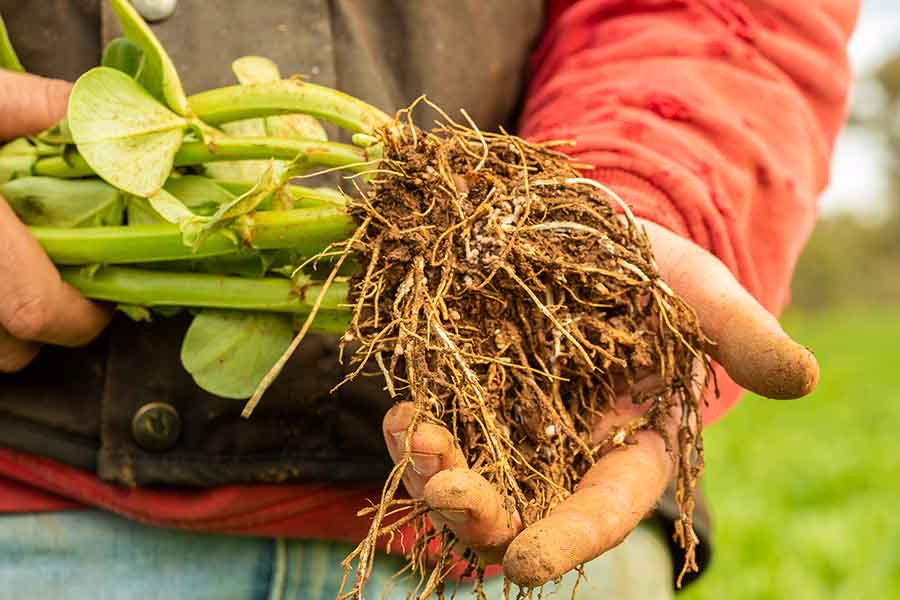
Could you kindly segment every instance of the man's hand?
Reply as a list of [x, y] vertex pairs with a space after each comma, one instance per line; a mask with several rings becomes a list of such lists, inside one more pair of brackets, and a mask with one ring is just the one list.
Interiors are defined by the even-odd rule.
[[[5, 201], [0, 196], [0, 373], [16, 372], [27, 366], [36, 356], [42, 343], [70, 346], [84, 345], [96, 337], [108, 323], [111, 317], [110, 311], [83, 298], [74, 288], [63, 282], [54, 266]], [[36, 133], [54, 125], [65, 115], [70, 86], [66, 82], [0, 70], [0, 141]]]
[[[544, 519], [523, 530], [517, 518], [510, 525], [499, 493], [482, 477], [468, 468], [450, 433], [440, 426], [421, 424], [411, 439], [413, 468], [403, 479], [412, 498], [423, 498], [433, 510], [432, 518], [436, 526], [447, 525], [463, 544], [479, 553], [487, 562], [502, 562], [506, 576], [519, 585], [534, 587], [556, 579], [578, 565], [596, 557], [620, 543], [653, 507], [672, 477], [674, 466], [662, 437], [655, 431], [641, 431], [634, 436], [635, 443], [608, 452], [587, 472], [573, 494]], [[797, 398], [810, 392], [818, 381], [818, 366], [811, 353], [791, 340], [781, 329], [776, 319], [752, 298], [719, 260], [698, 246], [650, 222], [644, 222], [662, 278], [697, 312], [703, 331], [715, 344], [706, 350], [742, 386], [769, 398]], [[383, 427], [388, 450], [396, 463], [403, 457], [407, 430], [414, 412], [411, 403], [396, 405], [385, 417]], [[601, 440], [639, 415], [642, 409], [623, 395], [614, 413], [595, 424], [594, 439]]]

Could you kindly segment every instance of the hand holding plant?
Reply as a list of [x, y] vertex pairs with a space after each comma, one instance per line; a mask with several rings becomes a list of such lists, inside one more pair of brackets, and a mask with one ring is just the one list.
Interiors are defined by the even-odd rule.
[[[42, 343], [70, 346], [84, 345], [96, 337], [109, 322], [111, 311], [85, 299], [73, 288], [61, 280], [59, 273], [38, 243], [0, 194], [0, 372], [15, 372], [25, 367], [37, 354]], [[71, 86], [65, 82], [0, 70], [0, 139], [10, 139], [39, 132], [57, 123], [65, 113]]]
[[[675, 478], [681, 511], [678, 534], [690, 570], [695, 539], [691, 523], [694, 486], [702, 468], [701, 395], [710, 374], [708, 351], [743, 385], [778, 398], [808, 394], [818, 375], [811, 353], [788, 338], [716, 260], [686, 240], [635, 219], [626, 205], [601, 183], [584, 178], [554, 144], [533, 144], [509, 134], [481, 132], [463, 110], [464, 125], [442, 112], [439, 125], [426, 133], [412, 123], [412, 106], [392, 118], [356, 98], [280, 74], [265, 59], [246, 57], [233, 65], [240, 84], [187, 97], [169, 57], [127, 1], [111, 0], [126, 36], [107, 47], [102, 66], [85, 73], [74, 86], [65, 120], [33, 137], [19, 139], [0, 149], [0, 191], [61, 271], [62, 279], [89, 297], [114, 302], [131, 318], [146, 320], [185, 309], [194, 315], [180, 352], [182, 363], [202, 388], [221, 396], [248, 400], [246, 417], [309, 329], [343, 333], [342, 346], [354, 345], [349, 380], [367, 370], [382, 376], [386, 391], [400, 403], [385, 420], [386, 441], [396, 464], [371, 515], [371, 532], [346, 560], [348, 596], [359, 596], [375, 559], [376, 543], [412, 526], [417, 535], [408, 550], [417, 597], [439, 591], [459, 548], [474, 573], [483, 574], [484, 560], [503, 560], [513, 580], [538, 586], [618, 542], [654, 503], [666, 481]], [[347, 192], [297, 185], [311, 173], [345, 171]], [[351, 145], [327, 140], [315, 118], [329, 121], [351, 134]], [[85, 321], [93, 332], [104, 320], [97, 315]], [[437, 556], [428, 557], [432, 540], [439, 540]], [[398, 497], [404, 483], [414, 499]]]

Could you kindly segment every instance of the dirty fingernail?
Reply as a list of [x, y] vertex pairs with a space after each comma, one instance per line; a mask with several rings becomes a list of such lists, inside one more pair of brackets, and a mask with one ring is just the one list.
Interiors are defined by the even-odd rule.
[[418, 474], [425, 477], [431, 477], [441, 470], [441, 459], [440, 455], [419, 453], [413, 452], [411, 455], [413, 470]]
[[456, 524], [461, 524], [467, 522], [471, 517], [468, 510], [464, 509], [441, 509], [436, 511], [438, 516], [449, 523]]

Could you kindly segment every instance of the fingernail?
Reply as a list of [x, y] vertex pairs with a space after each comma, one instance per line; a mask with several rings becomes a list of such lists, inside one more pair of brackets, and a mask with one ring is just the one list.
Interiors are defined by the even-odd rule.
[[406, 450], [406, 445], [407, 431], [398, 431], [396, 432], [392, 432], [391, 435], [394, 441], [394, 444], [397, 450], [402, 452]]
[[450, 523], [457, 524], [461, 524], [470, 520], [471, 516], [468, 510], [464, 509], [441, 509], [436, 511], [437, 515], [444, 520]]
[[434, 475], [441, 470], [441, 459], [440, 455], [417, 453], [411, 453], [412, 465], [414, 471], [421, 476], [430, 477]]

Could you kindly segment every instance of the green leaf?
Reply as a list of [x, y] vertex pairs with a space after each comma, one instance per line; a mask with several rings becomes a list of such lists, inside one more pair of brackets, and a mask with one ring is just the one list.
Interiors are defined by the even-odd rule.
[[175, 154], [181, 145], [188, 122], [159, 103], [134, 81], [122, 72], [106, 67], [97, 67], [82, 75], [75, 84], [69, 101], [68, 122], [80, 155], [100, 177], [119, 188], [135, 195], [149, 197], [157, 193], [172, 171]]
[[249, 398], [263, 378], [290, 345], [294, 335], [290, 316], [274, 314], [232, 311], [203, 310], [193, 320], [183, 341], [181, 352], [182, 364], [201, 388], [221, 397], [237, 399]]
[[212, 215], [221, 205], [234, 201], [235, 195], [206, 177], [195, 175], [184, 175], [177, 177], [170, 177], [164, 185], [164, 189], [176, 197], [195, 214], [206, 216]]
[[0, 68], [20, 72], [26, 72], [18, 58], [9, 38], [5, 24], [0, 14]]
[[102, 66], [113, 68], [123, 72], [134, 79], [139, 79], [145, 62], [143, 50], [136, 44], [126, 38], [116, 38], [109, 42], [104, 50], [101, 62]]
[[0, 148], [0, 184], [4, 183], [10, 180], [31, 175], [33, 167], [38, 158], [37, 148], [25, 138], [19, 138]]
[[244, 56], [232, 62], [232, 69], [240, 84], [247, 85], [280, 80], [282, 78], [278, 67], [275, 62], [267, 58], [258, 56]]
[[229, 202], [220, 206], [218, 210], [203, 225], [197, 232], [196, 238], [192, 239], [190, 244], [197, 249], [211, 234], [228, 226], [236, 219], [253, 211], [262, 203], [269, 199], [289, 181], [290, 170], [270, 160], [270, 165], [253, 188]]
[[0, 192], [6, 199], [15, 213], [26, 225], [64, 228], [120, 225], [123, 220], [124, 205], [120, 192], [111, 186], [97, 179], [65, 180], [46, 177], [24, 177], [0, 185]]
[[[294, 185], [288, 185], [284, 188], [293, 198], [293, 208], [299, 208], [316, 207], [326, 205], [346, 207], [346, 196], [337, 189], [326, 187], [310, 187]], [[212, 181], [217, 185], [236, 195], [243, 194], [255, 185], [252, 181], [213, 179]], [[259, 209], [265, 209], [267, 205], [261, 204]]]
[[[224, 179], [256, 180], [264, 173], [269, 164], [268, 160], [244, 160], [242, 161], [224, 161], [207, 163], [204, 168], [206, 174], [210, 177]], [[264, 137], [266, 133], [263, 119], [249, 119], [223, 124], [222, 129], [229, 135], [235, 137]]]
[[177, 198], [163, 189], [147, 200], [150, 205], [162, 218], [171, 223], [180, 225], [194, 219], [196, 215], [183, 203]]
[[[266, 135], [276, 137], [294, 138], [327, 141], [328, 137], [324, 128], [318, 120], [308, 115], [296, 114], [264, 118]], [[267, 58], [255, 56], [247, 56], [238, 59], [232, 63], [232, 68], [240, 84], [247, 85], [277, 81], [282, 79], [278, 66], [275, 62]]]
[[128, 194], [126, 201], [126, 221], [129, 226], [136, 225], [154, 225], [168, 222], [155, 210], [150, 205], [148, 199]]
[[[232, 137], [266, 137], [266, 136], [327, 141], [327, 134], [318, 120], [308, 115], [297, 114], [263, 118], [247, 119], [221, 124], [222, 130]], [[277, 65], [269, 59], [255, 56], [246, 56], [232, 62], [232, 68], [240, 84], [249, 85], [281, 80], [281, 75]], [[229, 161], [206, 164], [206, 172], [211, 178], [242, 180], [255, 180], [261, 177], [268, 165], [268, 161]]]
[[144, 53], [144, 62], [138, 81], [152, 95], [179, 115], [188, 116], [191, 112], [179, 77], [174, 65], [153, 32], [128, 0], [111, 0], [111, 5], [119, 20], [126, 38], [139, 47]]
[[[195, 215], [204, 216], [212, 215], [219, 206], [234, 199], [235, 195], [206, 178], [201, 176], [189, 175], [170, 177], [164, 186], [163, 190], [172, 196]], [[135, 196], [129, 196], [127, 200], [127, 221], [129, 225], [142, 225], [174, 222], [164, 217], [147, 199]], [[172, 199], [162, 198], [158, 193], [154, 198], [156, 205], [172, 203]], [[165, 206], [161, 206], [163, 212], [167, 212], [171, 218], [177, 218], [177, 214], [167, 210]], [[171, 209], [180, 212], [180, 208]]]

